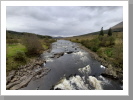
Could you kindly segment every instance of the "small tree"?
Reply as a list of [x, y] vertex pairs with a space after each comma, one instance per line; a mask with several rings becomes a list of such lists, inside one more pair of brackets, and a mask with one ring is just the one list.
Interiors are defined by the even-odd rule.
[[102, 36], [104, 35], [103, 31], [103, 27], [102, 27], [99, 35], [103, 35]]
[[108, 31], [108, 36], [112, 36], [112, 32], [111, 27]]

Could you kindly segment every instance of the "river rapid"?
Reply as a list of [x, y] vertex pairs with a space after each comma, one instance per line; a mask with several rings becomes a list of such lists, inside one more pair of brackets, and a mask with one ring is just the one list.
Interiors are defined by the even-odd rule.
[[48, 74], [36, 80], [31, 80], [29, 84], [25, 87], [21, 89], [23, 90], [121, 90], [124, 88], [115, 80], [103, 77], [101, 74], [102, 73], [105, 71], [105, 67], [102, 65], [97, 61], [92, 58], [91, 58], [90, 54], [82, 49], [75, 43], [65, 40], [57, 40], [57, 42], [54, 42], [52, 45], [51, 50], [50, 52], [46, 52], [41, 55], [41, 58], [46, 60], [46, 63], [45, 63], [41, 66], [50, 68], [51, 70]]

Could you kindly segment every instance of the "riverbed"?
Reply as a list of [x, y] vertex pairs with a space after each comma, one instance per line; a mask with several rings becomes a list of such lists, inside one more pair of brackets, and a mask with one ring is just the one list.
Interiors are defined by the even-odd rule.
[[41, 59], [45, 59], [46, 61], [42, 66], [42, 67], [46, 67], [52, 70], [46, 75], [36, 80], [31, 80], [27, 86], [21, 89], [24, 90], [123, 90], [122, 85], [120, 85], [120, 83], [115, 80], [109, 79], [111, 78], [106, 78], [101, 75], [105, 70], [106, 69], [101, 63], [96, 60], [92, 58], [88, 52], [82, 49], [75, 43], [65, 40], [58, 40], [58, 41], [53, 43], [50, 51], [48, 52], [46, 52], [41, 55]]

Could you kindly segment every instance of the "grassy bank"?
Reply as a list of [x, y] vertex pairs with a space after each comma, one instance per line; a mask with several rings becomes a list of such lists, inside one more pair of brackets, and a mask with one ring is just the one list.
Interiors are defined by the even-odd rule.
[[26, 52], [27, 50], [25, 46], [19, 43], [15, 44], [7, 44], [7, 57], [10, 57], [15, 56], [16, 52], [19, 51]]
[[46, 36], [47, 37], [28, 33], [22, 34], [16, 32], [15, 35], [12, 30], [12, 33], [8, 33], [7, 31], [6, 44], [6, 71], [8, 72], [14, 69], [17, 69], [19, 66], [24, 65], [28, 63], [34, 59], [40, 56], [40, 54], [44, 51], [49, 49], [51, 44], [52, 43], [56, 41], [50, 37]]

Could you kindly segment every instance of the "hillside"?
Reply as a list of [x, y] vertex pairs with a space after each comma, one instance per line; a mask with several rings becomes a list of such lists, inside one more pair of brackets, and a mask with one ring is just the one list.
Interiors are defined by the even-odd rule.
[[[123, 22], [121, 22], [111, 27], [113, 33], [114, 32], [123, 32]], [[100, 29], [99, 31], [85, 34], [77, 36], [73, 36], [76, 37], [80, 37], [84, 36], [95, 35], [99, 34]], [[108, 30], [103, 30], [104, 34], [107, 34], [108, 32]]]
[[23, 32], [19, 32], [10, 30], [6, 30], [6, 34], [7, 34], [6, 38], [17, 38], [18, 39], [25, 35], [30, 35], [28, 34], [33, 35], [35, 35], [40, 38], [53, 38], [50, 36], [46, 36], [48, 35], [43, 36], [45, 35], [40, 35], [33, 33]]
[[111, 27], [114, 32], [122, 32], [123, 30], [123, 22], [121, 22], [117, 24], [112, 27]]

